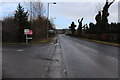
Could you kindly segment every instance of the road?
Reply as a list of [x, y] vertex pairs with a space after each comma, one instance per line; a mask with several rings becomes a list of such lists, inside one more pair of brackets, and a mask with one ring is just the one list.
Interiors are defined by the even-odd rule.
[[3, 70], [2, 77], [5, 78], [44, 78], [46, 73], [46, 68], [48, 65], [49, 61], [51, 61], [52, 57], [53, 49], [53, 47], [54, 49], [53, 44], [49, 43], [51, 44], [38, 44], [34, 45], [14, 44], [3, 44], [2, 53], [2, 61], [3, 65], [2, 70]]
[[70, 78], [118, 78], [118, 49], [120, 49], [120, 48], [112, 46], [102, 44], [98, 43], [92, 42], [81, 40], [71, 37], [64, 35], [59, 35], [59, 38], [61, 45], [64, 59], [67, 73], [67, 77]]
[[58, 41], [56, 44], [52, 43], [46, 44], [37, 44], [33, 45], [17, 44], [3, 44], [2, 49], [2, 77], [5, 78], [67, 78], [65, 77], [70, 78], [117, 78], [118, 76], [118, 53], [120, 49], [117, 47], [106, 45], [98, 43], [92, 42], [87, 41], [78, 39], [64, 35], [59, 35], [58, 37]]

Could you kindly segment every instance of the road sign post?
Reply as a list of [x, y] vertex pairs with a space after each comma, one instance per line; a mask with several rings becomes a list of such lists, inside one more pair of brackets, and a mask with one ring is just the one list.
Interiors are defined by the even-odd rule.
[[26, 44], [28, 44], [27, 33], [26, 35]]
[[28, 37], [28, 35], [32, 35], [33, 33], [33, 31], [28, 29], [24, 29], [24, 33], [26, 36], [26, 44], [28, 44], [28, 40], [31, 39], [32, 39], [32, 37]]

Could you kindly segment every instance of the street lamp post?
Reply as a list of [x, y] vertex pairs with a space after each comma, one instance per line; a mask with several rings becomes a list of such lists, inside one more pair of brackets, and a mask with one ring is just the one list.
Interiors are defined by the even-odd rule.
[[[56, 26], [54, 24], [54, 30], [56, 35]], [[57, 18], [55, 17], [51, 19], [55, 20]]]
[[47, 38], [48, 40], [48, 35], [49, 25], [48, 20], [49, 22], [49, 5], [52, 4], [57, 4], [55, 2], [53, 3], [48, 3], [47, 6]]

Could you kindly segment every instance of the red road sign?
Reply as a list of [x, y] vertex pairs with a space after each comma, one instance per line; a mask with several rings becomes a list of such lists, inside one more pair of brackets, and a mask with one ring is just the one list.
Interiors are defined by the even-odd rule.
[[32, 35], [33, 33], [33, 31], [31, 30], [29, 30], [29, 35]]
[[33, 31], [28, 29], [25, 29], [24, 32], [24, 34], [32, 35], [33, 33]]

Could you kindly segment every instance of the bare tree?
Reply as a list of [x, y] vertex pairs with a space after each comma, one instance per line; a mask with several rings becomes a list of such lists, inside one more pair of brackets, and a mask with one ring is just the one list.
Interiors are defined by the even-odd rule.
[[43, 16], [44, 12], [45, 12], [43, 4], [40, 0], [35, 1], [37, 2], [31, 2], [33, 1], [27, 2], [25, 2], [25, 5], [28, 11], [29, 11], [30, 19], [30, 20], [37, 19], [39, 17]]
[[26, 3], [25, 1], [25, 5], [26, 7], [29, 12], [31, 24], [31, 28], [33, 31], [33, 38], [34, 40], [38, 40], [42, 38], [46, 38], [47, 32], [47, 21], [49, 24], [49, 29], [53, 29], [53, 25], [54, 26], [52, 21], [48, 20], [47, 19], [44, 15], [45, 10], [43, 4], [40, 0], [36, 1], [38, 2], [31, 2], [31, 1]]

